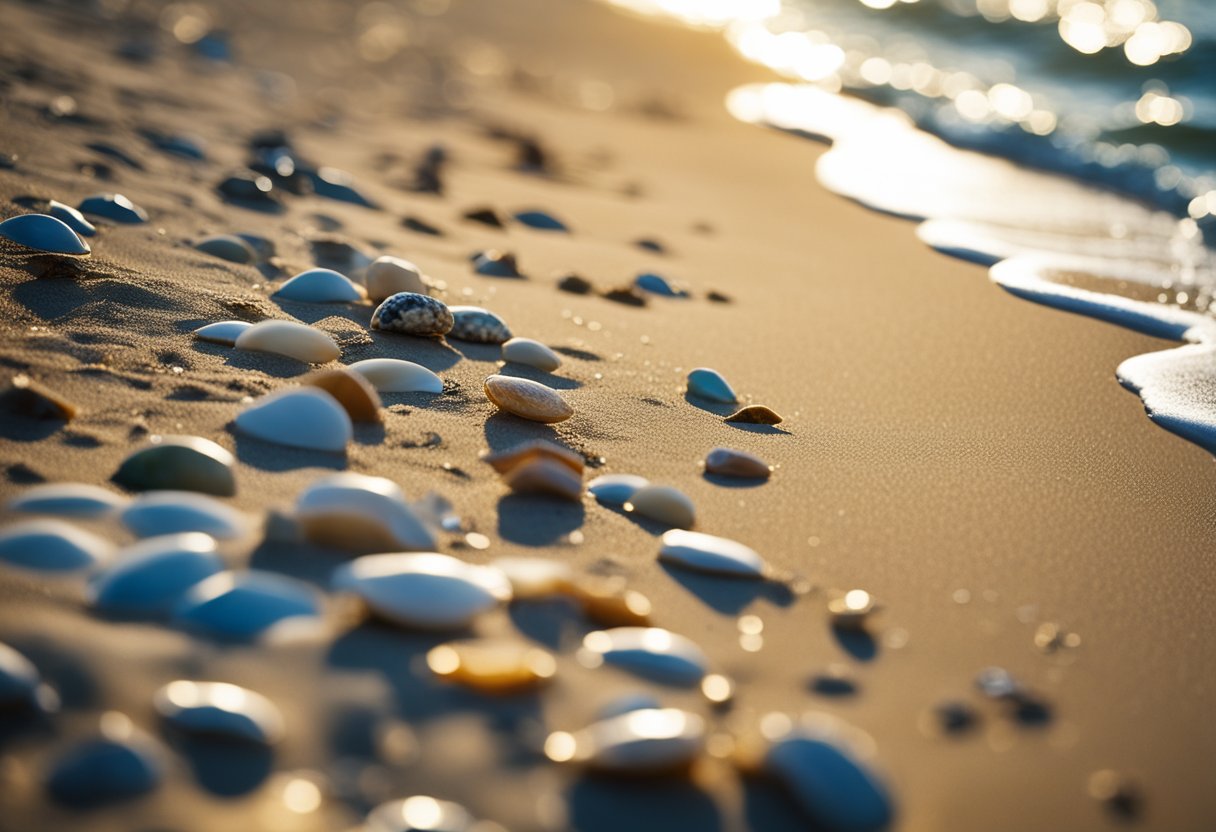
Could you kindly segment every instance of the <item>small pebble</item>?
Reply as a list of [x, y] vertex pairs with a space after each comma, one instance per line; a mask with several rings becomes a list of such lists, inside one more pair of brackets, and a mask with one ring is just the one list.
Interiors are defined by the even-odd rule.
[[594, 285], [588, 280], [574, 273], [569, 273], [560, 277], [557, 282], [557, 286], [559, 290], [580, 295], [586, 295], [591, 293], [594, 289]]
[[164, 765], [159, 748], [148, 739], [136, 736], [132, 730], [125, 736], [101, 737], [80, 742], [54, 762], [46, 781], [46, 787], [51, 799], [57, 803], [75, 808], [91, 809], [132, 799], [156, 790], [164, 776]]
[[503, 450], [483, 454], [480, 458], [500, 474], [507, 474], [521, 465], [529, 463], [537, 459], [544, 458], [556, 461], [581, 478], [585, 466], [583, 458], [571, 449], [545, 440], [534, 440]]
[[705, 468], [708, 473], [743, 478], [767, 479], [772, 474], [772, 467], [756, 456], [741, 450], [719, 447], [710, 451], [705, 460]]
[[543, 211], [537, 210], [530, 210], [516, 213], [514, 218], [522, 224], [535, 229], [542, 230], [564, 232], [569, 232], [569, 227], [559, 219]]
[[695, 508], [691, 500], [682, 492], [672, 486], [648, 485], [636, 490], [624, 505], [626, 512], [633, 512], [665, 525], [681, 529], [687, 529], [695, 525]]
[[701, 648], [694, 642], [686, 637], [661, 628], [632, 626], [591, 632], [584, 639], [580, 659], [586, 665], [592, 668], [604, 663], [621, 667], [646, 678], [663, 683], [689, 687], [699, 684], [707, 672], [708, 660]]
[[97, 518], [115, 513], [130, 501], [126, 497], [95, 485], [79, 483], [47, 483], [29, 488], [6, 503], [6, 507], [9, 511], [70, 517]]
[[517, 278], [523, 276], [519, 270], [515, 254], [501, 252], [495, 249], [489, 249], [476, 255], [473, 261], [475, 273], [488, 276]]
[[13, 217], [0, 223], [0, 236], [26, 248], [47, 253], [76, 256], [89, 254], [91, 250], [87, 242], [81, 239], [74, 230], [61, 220], [44, 214], [25, 214]]
[[77, 234], [82, 237], [94, 237], [97, 229], [84, 216], [80, 211], [66, 204], [50, 199], [47, 210], [47, 214], [61, 221]]
[[610, 289], [605, 291], [602, 296], [611, 301], [625, 305], [639, 307], [646, 306], [648, 302], [646, 296], [633, 287], [627, 285]]
[[844, 630], [860, 630], [864, 628], [873, 614], [880, 608], [869, 592], [855, 588], [833, 599], [828, 604], [828, 610], [833, 626]]
[[371, 329], [389, 331], [418, 336], [440, 336], [450, 332], [454, 323], [453, 315], [447, 306], [441, 301], [422, 294], [410, 292], [400, 292], [384, 300], [374, 311], [371, 322]]
[[217, 496], [233, 496], [236, 492], [234, 469], [236, 461], [231, 453], [214, 442], [197, 436], [167, 436], [153, 435], [148, 445], [128, 455], [110, 480], [132, 491], [146, 491], [162, 489], [196, 491]]
[[558, 369], [562, 364], [560, 356], [546, 345], [532, 339], [519, 337], [515, 337], [508, 340], [503, 344], [502, 354], [505, 361], [531, 366], [546, 372], [552, 372]]
[[494, 228], [505, 228], [505, 223], [497, 211], [490, 206], [471, 209], [462, 214], [464, 219]]
[[562, 593], [579, 603], [585, 615], [601, 626], [614, 627], [649, 626], [653, 605], [645, 595], [628, 587], [624, 579], [619, 576], [600, 577], [596, 576], [583, 576], [566, 583]]
[[251, 207], [275, 210], [281, 209], [282, 205], [275, 191], [273, 181], [266, 176], [250, 172], [246, 172], [227, 177], [216, 188], [217, 192], [227, 199]]
[[450, 310], [453, 317], [453, 325], [447, 334], [447, 337], [477, 343], [500, 344], [511, 339], [513, 335], [506, 323], [496, 314], [480, 307], [470, 306], [451, 306]]
[[749, 405], [726, 417], [724, 421], [730, 423], [736, 423], [770, 425], [775, 425], [782, 422], [783, 418], [773, 410], [763, 405]]
[[492, 374], [484, 383], [484, 391], [488, 399], [499, 408], [522, 418], [549, 424], [566, 420], [573, 416], [573, 408], [563, 400], [557, 392], [542, 384], [526, 379]]

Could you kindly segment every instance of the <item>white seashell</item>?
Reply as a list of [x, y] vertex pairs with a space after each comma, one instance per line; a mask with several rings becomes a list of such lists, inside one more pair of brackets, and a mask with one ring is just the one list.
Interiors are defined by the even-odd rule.
[[769, 573], [768, 566], [760, 555], [750, 548], [733, 540], [702, 533], [674, 529], [665, 533], [662, 538], [663, 545], [659, 557], [662, 561], [697, 571], [738, 577], [763, 578]]
[[506, 576], [495, 568], [469, 564], [446, 555], [434, 553], [416, 554], [394, 554], [363, 556], [339, 568], [333, 580], [335, 589], [351, 592], [362, 598], [376, 614], [395, 623], [427, 629], [461, 628], [469, 624], [476, 616], [510, 600], [512, 596], [511, 585]]
[[140, 495], [124, 508], [119, 519], [133, 533], [140, 538], [194, 532], [200, 532], [219, 539], [229, 539], [241, 536], [248, 530], [248, 519], [239, 511], [211, 497], [194, 492], [178, 491], [152, 491]]
[[690, 765], [702, 751], [705, 738], [705, 722], [699, 715], [678, 709], [642, 708], [631, 710], [599, 721], [576, 733], [556, 732], [547, 737], [544, 750], [547, 756], [556, 762], [577, 762], [602, 771], [630, 775], [660, 773], [683, 769]]
[[176, 603], [192, 586], [224, 569], [224, 564], [217, 554], [215, 540], [207, 534], [191, 532], [151, 538], [123, 549], [119, 554], [117, 563], [96, 577], [90, 587], [91, 604], [100, 610], [127, 616], [155, 616], [168, 614]]
[[65, 224], [81, 237], [93, 237], [96, 233], [96, 227], [86, 219], [82, 213], [75, 208], [55, 200], [50, 200], [47, 213]]
[[707, 671], [708, 660], [699, 646], [687, 637], [656, 627], [617, 627], [590, 633], [584, 638], [582, 657], [584, 663], [593, 666], [603, 663], [615, 665], [656, 681], [691, 687], [699, 683]]
[[218, 235], [203, 239], [193, 245], [197, 250], [215, 257], [238, 264], [246, 264], [256, 262], [257, 255], [251, 244], [237, 235]]
[[43, 214], [26, 214], [13, 217], [0, 223], [0, 236], [28, 249], [56, 254], [73, 255], [87, 255], [90, 251], [89, 245], [77, 235], [75, 231], [60, 219]]
[[438, 394], [443, 391], [443, 380], [430, 370], [416, 363], [400, 359], [384, 358], [374, 358], [360, 361], [349, 365], [349, 369], [362, 375], [381, 393], [399, 393], [418, 392]]
[[193, 334], [196, 339], [228, 346], [235, 346], [238, 339], [243, 333], [255, 325], [245, 321], [231, 320], [212, 323], [194, 330]]
[[233, 684], [178, 680], [169, 683], [156, 692], [153, 700], [156, 711], [168, 723], [180, 730], [188, 733], [222, 737], [268, 745], [276, 743], [284, 734], [283, 719], [277, 706], [265, 696]]
[[435, 537], [408, 506], [400, 488], [388, 479], [351, 473], [339, 473], [318, 479], [302, 492], [296, 502], [296, 515], [307, 537], [315, 543], [349, 551], [430, 550], [436, 546]]
[[378, 303], [397, 293], [404, 292], [426, 294], [426, 287], [420, 271], [416, 265], [409, 261], [391, 256], [381, 256], [371, 263], [366, 270], [364, 280], [367, 292], [371, 300]]
[[640, 476], [627, 474], [607, 474], [595, 478], [587, 484], [587, 489], [601, 504], [611, 506], [622, 506], [627, 503], [636, 491], [649, 485], [649, 481]]
[[288, 280], [274, 293], [273, 297], [299, 302], [314, 303], [332, 303], [355, 302], [366, 298], [366, 291], [344, 275], [330, 269], [316, 268], [299, 273]]
[[128, 502], [128, 498], [96, 485], [77, 483], [48, 483], [33, 486], [7, 502], [6, 506], [10, 511], [73, 517], [101, 517], [116, 511]]
[[546, 372], [552, 372], [558, 369], [562, 363], [559, 355], [547, 346], [530, 338], [515, 337], [508, 340], [502, 345], [502, 355], [504, 360], [531, 366]]
[[253, 325], [236, 338], [235, 348], [274, 353], [308, 363], [321, 364], [337, 359], [341, 354], [338, 346], [330, 336], [312, 327], [292, 321], [264, 320]]
[[666, 525], [678, 528], [691, 528], [695, 523], [695, 508], [690, 498], [682, 492], [672, 486], [648, 485], [636, 490], [624, 505], [626, 511], [633, 512]]
[[512, 587], [513, 599], [519, 600], [544, 598], [563, 592], [573, 578], [573, 570], [566, 562], [536, 558], [508, 557], [495, 560], [490, 565], [505, 573]]
[[[483, 827], [464, 807], [450, 801], [440, 800], [427, 796], [418, 795], [381, 804], [369, 813], [362, 828], [364, 832], [472, 832]], [[485, 824], [485, 832], [492, 832], [500, 828], [495, 824]]]
[[174, 608], [173, 619], [179, 626], [224, 638], [248, 640], [257, 638], [273, 627], [289, 619], [316, 617], [320, 611], [319, 595], [308, 584], [276, 573], [253, 571], [238, 573], [227, 571], [210, 577], [190, 589]]
[[19, 522], [0, 530], [0, 560], [11, 565], [34, 570], [53, 572], [66, 572], [88, 569], [112, 559], [115, 548], [109, 541], [60, 520], [52, 519], [38, 519]]
[[353, 427], [349, 414], [331, 394], [314, 387], [303, 387], [279, 390], [257, 400], [235, 418], [235, 426], [246, 434], [265, 441], [290, 447], [342, 453], [353, 436]]

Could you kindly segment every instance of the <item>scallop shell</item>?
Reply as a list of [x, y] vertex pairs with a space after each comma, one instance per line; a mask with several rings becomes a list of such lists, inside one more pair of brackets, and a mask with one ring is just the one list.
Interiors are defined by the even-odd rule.
[[257, 400], [235, 418], [235, 426], [244, 433], [271, 443], [304, 449], [342, 453], [353, 436], [353, 428], [350, 417], [334, 397], [323, 390], [313, 387], [304, 387], [279, 390]]
[[513, 693], [534, 688], [550, 680], [555, 674], [557, 667], [553, 655], [544, 650], [522, 642], [502, 640], [487, 640], [449, 643], [435, 647], [427, 655], [427, 666], [439, 677], [488, 693]]
[[574, 412], [558, 393], [545, 385], [527, 379], [498, 375], [492, 375], [486, 379], [484, 386], [485, 393], [491, 402], [501, 409], [519, 417], [543, 423], [556, 423], [570, 418]]
[[401, 393], [418, 392], [436, 394], [443, 392], [443, 380], [427, 368], [413, 362], [390, 358], [374, 358], [360, 361], [348, 366], [350, 370], [363, 376], [379, 393]]
[[92, 606], [105, 612], [138, 617], [167, 615], [184, 594], [194, 585], [223, 570], [224, 564], [217, 554], [215, 540], [208, 535], [200, 533], [184, 533], [151, 538], [123, 549], [114, 565], [97, 576], [91, 584], [89, 592]]
[[504, 343], [502, 349], [502, 356], [505, 361], [531, 366], [546, 372], [553, 372], [561, 366], [561, 359], [559, 355], [547, 346], [533, 339], [514, 337]]
[[218, 235], [203, 239], [193, 245], [196, 250], [227, 261], [239, 264], [248, 264], [257, 261], [257, 254], [249, 243], [240, 237], [233, 235]]
[[624, 474], [607, 474], [594, 478], [587, 486], [588, 490], [600, 504], [611, 506], [623, 506], [639, 489], [649, 486], [650, 482], [644, 478], [636, 475]]
[[703, 399], [716, 402], [732, 404], [738, 401], [737, 394], [723, 376], [716, 371], [708, 368], [696, 368], [689, 373], [687, 379], [687, 388], [689, 393]]
[[305, 303], [341, 303], [356, 302], [366, 298], [365, 290], [341, 273], [329, 269], [315, 268], [299, 273], [288, 280], [274, 293], [273, 297]]
[[148, 445], [127, 456], [112, 477], [112, 481], [132, 491], [165, 490], [185, 490], [220, 496], [233, 496], [236, 492], [234, 469], [236, 461], [231, 453], [214, 442], [198, 436], [158, 436], [152, 436]]
[[21, 494], [9, 500], [6, 505], [10, 511], [84, 518], [101, 517], [115, 512], [128, 502], [128, 498], [96, 485], [77, 483], [48, 483], [30, 487]]
[[695, 508], [690, 498], [674, 487], [658, 485], [647, 485], [635, 491], [624, 505], [626, 511], [633, 512], [666, 525], [682, 529], [691, 528], [695, 523]]
[[335, 589], [351, 592], [366, 602], [370, 609], [380, 617], [405, 626], [436, 630], [460, 628], [469, 625], [475, 617], [510, 600], [512, 596], [510, 583], [503, 573], [494, 568], [469, 564], [446, 555], [434, 553], [416, 554], [397, 554], [365, 555], [336, 570], [333, 583]]
[[705, 738], [705, 722], [699, 715], [678, 709], [640, 708], [603, 719], [576, 733], [557, 732], [550, 734], [545, 744], [545, 754], [556, 762], [575, 762], [604, 772], [630, 775], [667, 773], [687, 769], [703, 750]]
[[380, 302], [397, 293], [407, 293], [426, 294], [426, 288], [421, 272], [417, 266], [411, 262], [400, 258], [389, 256], [381, 256], [371, 263], [365, 271], [364, 281], [368, 295], [374, 302]]
[[762, 557], [749, 547], [735, 541], [707, 534], [677, 529], [673, 529], [663, 534], [659, 560], [699, 572], [749, 578], [762, 578], [767, 576], [769, 569]]
[[584, 663], [592, 666], [604, 663], [615, 665], [655, 681], [688, 687], [696, 686], [707, 672], [708, 659], [698, 645], [686, 637], [661, 628], [628, 626], [596, 631], [588, 634], [584, 639], [581, 657]]
[[740, 450], [722, 447], [718, 447], [710, 451], [705, 460], [705, 468], [708, 473], [737, 477], [766, 479], [772, 474], [772, 467], [756, 456]]
[[237, 320], [228, 320], [205, 325], [195, 330], [193, 334], [196, 339], [208, 342], [220, 344], [227, 346], [234, 346], [241, 335], [252, 327], [253, 323]]
[[156, 711], [168, 724], [186, 733], [220, 737], [265, 745], [275, 744], [284, 734], [283, 719], [277, 706], [269, 699], [253, 691], [228, 683], [176, 680], [157, 690], [153, 700]]
[[85, 255], [90, 252], [90, 247], [64, 222], [54, 217], [42, 214], [26, 214], [13, 217], [0, 223], [0, 236], [26, 248], [49, 253], [74, 256]]
[[315, 543], [348, 551], [430, 550], [436, 546], [435, 537], [408, 506], [400, 488], [389, 479], [350, 473], [339, 473], [319, 478], [303, 491], [297, 499], [295, 513], [307, 537]]
[[95, 216], [115, 222], [126, 224], [135, 224], [147, 222], [148, 218], [146, 211], [121, 194], [110, 193], [91, 196], [82, 201], [78, 208], [83, 214]]
[[235, 343], [235, 348], [274, 353], [308, 363], [321, 364], [337, 359], [341, 354], [338, 346], [330, 336], [312, 327], [297, 322], [277, 320], [262, 320], [239, 335]]
[[49, 572], [68, 572], [89, 569], [112, 559], [115, 548], [109, 541], [57, 519], [36, 519], [19, 522], [0, 529], [0, 562], [28, 569]]
[[48, 205], [47, 214], [64, 223], [80, 237], [94, 237], [97, 229], [86, 219], [82, 213], [75, 208], [55, 200], [50, 200]]
[[730, 423], [737, 423], [771, 425], [779, 424], [783, 421], [782, 417], [770, 408], [762, 405], [749, 405], [726, 417], [724, 421]]
[[371, 329], [397, 332], [410, 335], [429, 337], [443, 335], [451, 330], [454, 322], [451, 312], [443, 302], [424, 294], [409, 292], [400, 292], [385, 299], [374, 311], [371, 322]]
[[276, 573], [256, 571], [237, 573], [228, 571], [214, 575], [191, 588], [173, 609], [173, 619], [179, 626], [216, 637], [241, 640], [256, 639], [286, 620], [319, 616], [321, 608], [317, 593], [308, 584]]
[[248, 530], [248, 520], [241, 512], [213, 498], [195, 492], [179, 491], [151, 491], [143, 494], [130, 502], [120, 513], [120, 520], [132, 533], [141, 538], [190, 532], [201, 532], [219, 539], [232, 539], [240, 536]]
[[318, 388], [330, 394], [346, 411], [353, 422], [378, 424], [382, 422], [381, 401], [376, 390], [364, 376], [347, 368], [338, 368], [318, 370], [302, 379], [300, 384]]
[[512, 335], [508, 326], [498, 315], [483, 308], [472, 306], [451, 306], [450, 310], [454, 320], [451, 330], [447, 333], [448, 337], [476, 343], [500, 344], [510, 339]]

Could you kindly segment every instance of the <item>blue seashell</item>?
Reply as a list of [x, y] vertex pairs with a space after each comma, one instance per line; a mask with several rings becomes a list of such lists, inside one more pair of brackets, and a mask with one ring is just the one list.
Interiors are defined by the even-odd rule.
[[0, 643], [0, 708], [20, 708], [34, 704], [41, 684], [41, 677], [36, 667], [23, 655], [8, 645]]
[[569, 227], [557, 218], [545, 212], [537, 210], [519, 212], [514, 215], [516, 220], [525, 225], [537, 229], [564, 232], [569, 232]]
[[240, 536], [246, 529], [245, 517], [237, 510], [213, 498], [199, 493], [184, 491], [148, 491], [132, 501], [120, 514], [120, 521], [133, 533], [140, 538], [188, 532], [201, 532], [220, 539], [230, 539]]
[[83, 213], [99, 217], [120, 223], [133, 224], [148, 222], [147, 212], [122, 194], [100, 194], [86, 198], [77, 208]]
[[641, 476], [626, 474], [607, 474], [595, 478], [588, 484], [587, 489], [596, 499], [601, 504], [611, 506], [621, 506], [629, 500], [637, 490], [647, 486], [651, 483]]
[[0, 561], [23, 568], [49, 572], [68, 572], [87, 569], [109, 560], [115, 548], [110, 542], [60, 520], [40, 519], [26, 521], [11, 525], [0, 531]]
[[82, 808], [93, 808], [133, 798], [150, 792], [158, 786], [163, 776], [163, 767], [150, 742], [98, 738], [77, 745], [55, 763], [47, 780], [47, 788], [53, 800], [61, 804]]
[[153, 538], [133, 545], [121, 551], [117, 564], [96, 577], [90, 588], [93, 606], [105, 612], [134, 617], [151, 617], [167, 615], [190, 588], [224, 569], [224, 564], [217, 554], [214, 538], [200, 533], [185, 533]]
[[258, 571], [244, 573], [224, 572], [214, 575], [191, 588], [173, 609], [172, 619], [180, 626], [216, 637], [243, 640], [254, 640], [285, 619], [319, 616], [320, 608], [317, 593], [307, 584], [278, 574]]
[[117, 511], [128, 502], [126, 497], [95, 485], [79, 483], [46, 483], [31, 487], [6, 503], [6, 508], [11, 511], [72, 517], [101, 517]]
[[698, 368], [689, 372], [687, 380], [687, 388], [689, 393], [698, 397], [712, 401], [722, 403], [732, 404], [738, 401], [737, 394], [723, 376], [716, 371], [708, 368]]
[[81, 212], [70, 206], [52, 199], [49, 203], [47, 214], [63, 222], [79, 235], [83, 237], [93, 237], [96, 233], [96, 228], [85, 218]]
[[84, 255], [90, 252], [90, 246], [78, 237], [71, 227], [61, 220], [44, 214], [27, 214], [17, 216], [0, 223], [0, 236], [27, 248], [50, 253], [69, 255]]
[[605, 663], [615, 665], [648, 679], [678, 686], [691, 687], [697, 685], [706, 674], [707, 658], [699, 646], [686, 637], [660, 628], [640, 627], [618, 627], [587, 634], [583, 643], [583, 651]]
[[154, 704], [157, 711], [166, 722], [181, 731], [192, 734], [218, 737], [266, 745], [276, 743], [284, 733], [283, 722], [279, 709], [267, 698], [257, 693], [232, 684], [225, 683], [176, 680], [161, 688], [154, 697]]
[[661, 276], [651, 273], [645, 273], [637, 276], [634, 281], [634, 286], [639, 289], [650, 293], [666, 297], [685, 298], [689, 297], [688, 292], [683, 289], [674, 286]]

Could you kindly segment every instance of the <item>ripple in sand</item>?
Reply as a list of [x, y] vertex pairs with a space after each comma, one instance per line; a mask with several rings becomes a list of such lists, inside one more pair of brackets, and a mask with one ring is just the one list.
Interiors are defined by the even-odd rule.
[[291, 619], [314, 618], [319, 615], [321, 608], [318, 594], [307, 584], [276, 573], [253, 571], [238, 573], [228, 571], [214, 575], [191, 588], [172, 610], [173, 621], [184, 628], [221, 638], [248, 640], [260, 637], [273, 627]]
[[190, 588], [224, 569], [223, 562], [216, 553], [215, 539], [206, 534], [193, 532], [155, 537], [124, 548], [113, 566], [96, 576], [88, 589], [92, 605], [103, 612], [127, 616], [148, 617], [169, 615], [175, 605]]
[[233, 235], [218, 235], [206, 238], [194, 244], [196, 250], [227, 261], [239, 264], [247, 264], [256, 262], [257, 254], [249, 243], [240, 237]]
[[757, 552], [741, 543], [725, 538], [697, 532], [674, 529], [664, 533], [659, 559], [664, 562], [696, 571], [742, 578], [765, 578], [770, 570], [763, 559]]
[[243, 535], [249, 528], [248, 519], [239, 511], [209, 496], [189, 491], [152, 491], [140, 495], [126, 506], [119, 515], [121, 522], [135, 535], [142, 538], [193, 532], [200, 532], [219, 539], [231, 539]]
[[427, 666], [438, 676], [486, 693], [499, 694], [516, 693], [533, 689], [553, 678], [557, 668], [555, 658], [545, 650], [520, 642], [499, 640], [448, 643], [434, 648], [427, 655]]
[[328, 334], [309, 326], [297, 322], [280, 320], [263, 320], [251, 326], [236, 338], [235, 347], [239, 349], [274, 353], [308, 363], [321, 364], [337, 359], [341, 354], [337, 344]]
[[695, 525], [696, 514], [694, 505], [689, 497], [674, 487], [670, 486], [648, 484], [636, 490], [623, 505], [625, 511], [637, 514], [665, 525], [681, 529], [687, 529]]
[[580, 659], [585, 666], [596, 667], [605, 663], [620, 667], [643, 677], [664, 683], [688, 687], [698, 685], [707, 672], [708, 659], [696, 643], [684, 636], [656, 627], [618, 627], [589, 633], [584, 639]]
[[127, 456], [112, 477], [112, 481], [132, 491], [169, 490], [195, 491], [216, 496], [232, 496], [237, 492], [234, 473], [235, 459], [231, 453], [214, 442], [198, 436], [167, 436], [153, 435], [148, 445]]
[[95, 485], [79, 483], [48, 483], [31, 487], [7, 502], [6, 506], [10, 511], [71, 517], [91, 518], [102, 517], [116, 512], [129, 501], [126, 497]]
[[510, 339], [512, 334], [506, 322], [496, 314], [483, 308], [472, 306], [451, 306], [450, 310], [454, 320], [451, 330], [447, 333], [448, 337], [475, 343], [500, 344]]
[[772, 473], [772, 467], [755, 455], [735, 449], [719, 447], [710, 451], [705, 460], [705, 470], [709, 473], [734, 477], [758, 479], [767, 479]]
[[57, 218], [41, 214], [26, 214], [13, 217], [0, 223], [0, 236], [26, 248], [49, 253], [76, 256], [89, 254], [91, 249], [87, 243], [80, 238], [72, 228]]
[[353, 435], [353, 427], [350, 416], [333, 396], [321, 389], [309, 386], [279, 390], [257, 400], [235, 418], [234, 423], [238, 430], [257, 439], [284, 446], [338, 453], [344, 452]]
[[385, 299], [374, 311], [371, 321], [371, 329], [397, 332], [409, 335], [428, 337], [444, 335], [452, 329], [454, 322], [453, 316], [446, 304], [439, 300], [420, 293], [410, 292], [400, 292]]
[[381, 302], [395, 294], [404, 292], [420, 294], [426, 294], [426, 287], [420, 269], [412, 262], [399, 258], [385, 255], [378, 258], [369, 265], [365, 272], [364, 281], [368, 295], [373, 302]]
[[360, 361], [348, 366], [350, 370], [362, 376], [380, 393], [405, 393], [416, 392], [438, 394], [443, 392], [443, 380], [427, 368], [410, 361], [388, 358], [374, 358]]
[[199, 340], [234, 347], [238, 339], [242, 334], [253, 326], [251, 322], [236, 320], [217, 322], [205, 325], [193, 331], [194, 337]]
[[560, 356], [547, 346], [533, 339], [518, 337], [513, 337], [504, 343], [502, 349], [502, 356], [505, 361], [531, 366], [546, 372], [556, 371], [562, 364]]
[[731, 404], [738, 402], [737, 394], [723, 376], [715, 370], [707, 368], [696, 368], [689, 373], [687, 379], [687, 390], [692, 395], [715, 402]]
[[306, 537], [317, 544], [347, 551], [365, 551], [427, 550], [435, 548], [436, 540], [432, 532], [407, 504], [403, 493], [396, 483], [384, 478], [345, 472], [318, 478], [301, 493], [296, 501], [295, 514]]
[[122, 194], [109, 193], [91, 196], [82, 201], [78, 208], [83, 214], [98, 217], [122, 224], [135, 224], [147, 222], [148, 218], [147, 212]]
[[153, 699], [155, 709], [166, 723], [185, 733], [217, 737], [271, 746], [284, 736], [284, 725], [280, 711], [272, 701], [258, 693], [236, 685], [225, 683], [178, 680], [169, 683], [157, 691]]
[[596, 499], [599, 503], [609, 506], [622, 506], [630, 500], [634, 493], [651, 484], [648, 480], [640, 476], [628, 474], [607, 474], [595, 478], [588, 485], [588, 490]]
[[484, 383], [484, 391], [488, 399], [497, 407], [507, 412], [525, 419], [550, 424], [567, 420], [574, 414], [573, 408], [554, 390], [540, 383], [526, 379], [492, 374]]
[[678, 709], [640, 708], [603, 719], [577, 732], [555, 732], [549, 735], [544, 746], [545, 755], [555, 762], [581, 764], [601, 772], [628, 775], [671, 773], [686, 770], [701, 753], [705, 742], [705, 722], [699, 715]]
[[89, 569], [109, 561], [114, 554], [115, 546], [106, 540], [63, 521], [54, 519], [37, 519], [19, 522], [0, 529], [0, 561], [21, 568], [49, 572], [70, 572]]
[[284, 283], [272, 296], [286, 300], [308, 303], [351, 303], [365, 299], [367, 294], [363, 287], [356, 284], [344, 275], [331, 269], [315, 268], [297, 274]]

